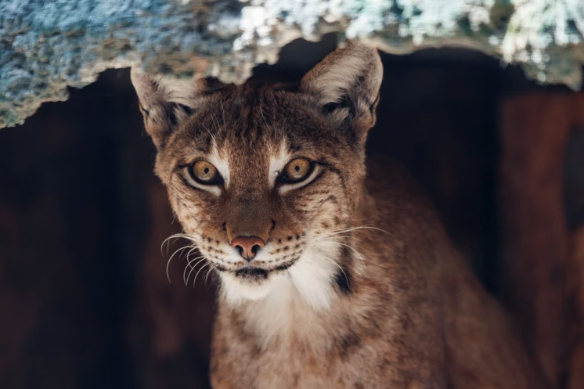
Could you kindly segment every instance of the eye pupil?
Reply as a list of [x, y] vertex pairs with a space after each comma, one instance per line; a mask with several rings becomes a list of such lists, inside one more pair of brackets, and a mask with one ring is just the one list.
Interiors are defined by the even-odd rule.
[[221, 178], [216, 169], [213, 165], [208, 162], [203, 160], [199, 160], [193, 164], [189, 170], [190, 176], [196, 181], [203, 184], [212, 185], [220, 183]]
[[312, 170], [312, 164], [310, 160], [303, 158], [298, 158], [287, 164], [285, 168], [283, 177], [289, 182], [300, 182], [308, 177]]

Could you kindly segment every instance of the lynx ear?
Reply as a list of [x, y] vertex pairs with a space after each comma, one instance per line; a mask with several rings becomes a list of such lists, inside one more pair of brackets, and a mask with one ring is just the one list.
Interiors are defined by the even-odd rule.
[[204, 79], [194, 80], [172, 80], [157, 76], [153, 76], [142, 73], [135, 69], [131, 70], [131, 79], [138, 95], [146, 129], [158, 149], [162, 148], [166, 143], [168, 136], [182, 124], [201, 104], [202, 96], [201, 92], [204, 88]]
[[330, 54], [307, 74], [303, 78], [300, 85], [301, 90], [314, 96], [317, 102], [319, 110], [330, 118], [336, 126], [348, 126], [361, 131], [363, 136], [375, 123], [375, 110], [378, 100], [379, 90], [383, 76], [383, 67], [377, 50], [363, 44], [348, 42], [346, 46], [337, 50]]

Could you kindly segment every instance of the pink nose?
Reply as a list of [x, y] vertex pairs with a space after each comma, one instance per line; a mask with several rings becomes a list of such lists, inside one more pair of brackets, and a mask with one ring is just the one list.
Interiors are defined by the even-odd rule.
[[248, 237], [241, 236], [234, 238], [231, 242], [231, 246], [239, 251], [239, 253], [245, 260], [250, 261], [254, 258], [259, 250], [265, 246], [265, 242], [261, 239], [257, 237]]

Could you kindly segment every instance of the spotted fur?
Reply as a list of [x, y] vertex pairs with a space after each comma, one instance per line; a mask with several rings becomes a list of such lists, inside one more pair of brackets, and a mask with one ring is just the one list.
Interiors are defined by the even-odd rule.
[[[203, 80], [174, 88], [172, 81], [156, 79], [134, 72], [132, 77], [140, 99], [146, 127], [158, 149], [155, 171], [167, 188], [170, 202], [186, 233], [218, 275], [221, 285], [214, 333], [211, 378], [213, 388], [461, 388], [543, 388], [540, 378], [498, 306], [487, 296], [450, 243], [428, 201], [398, 165], [387, 159], [365, 163], [365, 143], [368, 130], [374, 125], [382, 68], [378, 53], [366, 46], [351, 43], [331, 54], [297, 84], [262, 84], [226, 85], [210, 90]], [[223, 176], [223, 185], [208, 188], [189, 181], [187, 169], [199, 157], [211, 162]], [[309, 158], [316, 165], [310, 176], [300, 184], [283, 183], [279, 178], [286, 163], [297, 157]], [[256, 236], [267, 243], [248, 264], [229, 243], [237, 236]]]

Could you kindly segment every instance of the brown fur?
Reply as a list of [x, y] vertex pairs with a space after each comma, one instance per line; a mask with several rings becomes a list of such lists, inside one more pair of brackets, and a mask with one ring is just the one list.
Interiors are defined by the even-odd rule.
[[[219, 275], [222, 283], [214, 334], [211, 379], [214, 388], [538, 388], [545, 386], [497, 304], [485, 293], [447, 237], [426, 197], [396, 163], [388, 159], [371, 160], [366, 169], [364, 151], [367, 131], [373, 126], [382, 69], [377, 52], [365, 46], [350, 44], [327, 57], [297, 85], [244, 84], [208, 91], [201, 80], [186, 90], [134, 73], [133, 77], [145, 114], [146, 126], [159, 150], [155, 170], [168, 189], [171, 205], [189, 237]], [[290, 158], [301, 156], [316, 162], [317, 174], [307, 185], [283, 192], [285, 185], [268, 179], [283, 148]], [[192, 186], [184, 170], [197, 158], [214, 158], [229, 167], [224, 186], [210, 189]], [[245, 278], [236, 272], [251, 266], [231, 254], [229, 243], [236, 236], [256, 236], [265, 241], [264, 256], [251, 264], [262, 270], [259, 277]]]

